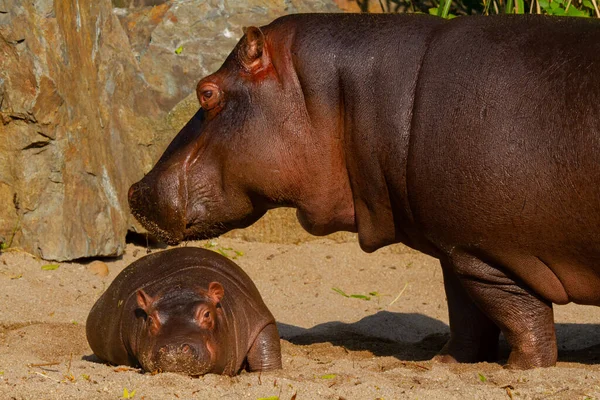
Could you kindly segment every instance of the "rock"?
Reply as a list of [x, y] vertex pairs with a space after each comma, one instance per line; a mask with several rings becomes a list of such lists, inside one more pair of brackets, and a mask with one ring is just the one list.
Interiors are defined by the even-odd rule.
[[88, 272], [98, 276], [103, 277], [107, 276], [109, 273], [109, 269], [106, 263], [105, 263], [101, 261], [94, 261], [89, 264], [88, 264], [86, 268]]
[[198, 109], [193, 93], [198, 79], [218, 68], [241, 35], [243, 26], [266, 24], [278, 16], [293, 12], [339, 11], [331, 0], [251, 0], [243, 2], [219, 0], [113, 0], [126, 8], [114, 8], [110, 0], [0, 0], [0, 171], [0, 237], [13, 240], [11, 244], [44, 259], [62, 261], [84, 257], [117, 256], [123, 254], [126, 230], [141, 231], [129, 212], [126, 198], [128, 188], [148, 171], [192, 112]]
[[122, 24], [130, 40], [135, 56], [148, 83], [160, 95], [158, 102], [162, 110], [168, 111], [194, 91], [197, 83], [200, 78], [217, 70], [243, 34], [243, 27], [251, 25], [261, 26], [269, 23], [274, 19], [285, 14], [305, 12], [341, 12], [332, 0], [248, 0], [240, 1], [210, 0], [192, 0], [190, 1], [171, 1], [152, 8], [121, 10], [118, 14]]
[[112, 10], [110, 1], [80, 0], [33, 1], [3, 0], [7, 10], [0, 26], [0, 77], [0, 192], [0, 236], [8, 238], [15, 226], [20, 226], [12, 244], [43, 258], [60, 261], [90, 256], [115, 256], [123, 253], [126, 230], [134, 222], [129, 213], [126, 198], [128, 186], [146, 171], [165, 145], [152, 148], [163, 116], [129, 48], [128, 40]]

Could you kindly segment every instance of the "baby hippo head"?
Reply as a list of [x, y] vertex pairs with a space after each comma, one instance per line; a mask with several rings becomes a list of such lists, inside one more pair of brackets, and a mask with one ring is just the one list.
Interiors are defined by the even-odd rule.
[[221, 303], [224, 293], [223, 286], [217, 282], [211, 282], [207, 289], [190, 290], [176, 287], [152, 297], [142, 289], [137, 291], [137, 303], [139, 307], [136, 311], [141, 327], [139, 331], [136, 356], [143, 369], [150, 372], [173, 372], [196, 376], [208, 373], [222, 374], [228, 363], [227, 346], [221, 340], [226, 335], [227, 323]]

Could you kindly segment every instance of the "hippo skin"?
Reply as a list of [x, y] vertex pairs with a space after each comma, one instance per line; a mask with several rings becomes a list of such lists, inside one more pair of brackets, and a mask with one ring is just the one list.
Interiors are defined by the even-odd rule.
[[141, 366], [147, 372], [174, 372], [192, 375], [203, 375], [207, 373], [234, 375], [244, 368], [250, 371], [264, 371], [281, 368], [281, 355], [279, 337], [274, 318], [265, 305], [256, 287], [246, 273], [233, 262], [210, 250], [195, 248], [178, 248], [149, 255], [137, 260], [122, 271], [92, 308], [87, 320], [86, 329], [88, 341], [94, 353], [102, 360], [117, 365]]
[[262, 28], [250, 27], [218, 71], [202, 79], [196, 88], [201, 108], [174, 139], [153, 169], [129, 190], [129, 203], [136, 218], [153, 233], [170, 244], [193, 238], [209, 238], [253, 223], [272, 207], [295, 207], [300, 223], [310, 234], [323, 235], [340, 230], [357, 232], [362, 249], [369, 252], [398, 241], [441, 260], [448, 303], [451, 337], [436, 359], [445, 362], [496, 361], [500, 330], [512, 348], [507, 367], [520, 368], [555, 365], [557, 354], [552, 303], [600, 304], [600, 20], [531, 16], [460, 17], [449, 21], [425, 15], [314, 14], [285, 16]]

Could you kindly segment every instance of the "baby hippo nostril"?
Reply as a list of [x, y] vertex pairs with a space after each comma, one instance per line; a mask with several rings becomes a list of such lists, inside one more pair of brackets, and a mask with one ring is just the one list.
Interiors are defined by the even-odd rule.
[[191, 349], [189, 345], [185, 344], [181, 346], [181, 351], [186, 354], [187, 354], [191, 352]]

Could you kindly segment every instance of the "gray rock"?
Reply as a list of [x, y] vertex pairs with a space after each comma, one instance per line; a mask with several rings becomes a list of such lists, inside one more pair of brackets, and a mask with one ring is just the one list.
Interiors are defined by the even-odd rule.
[[292, 12], [339, 11], [331, 0], [269, 0], [241, 2], [220, 0], [152, 1], [124, 0], [121, 5], [129, 8], [114, 8], [110, 0], [0, 0], [0, 89], [0, 238], [42, 258], [61, 261], [85, 257], [122, 255], [127, 230], [140, 230], [128, 210], [126, 195], [129, 186], [147, 172], [182, 125], [197, 108], [192, 94], [199, 79], [218, 68], [241, 35], [243, 26], [266, 24], [278, 16]]
[[13, 245], [46, 259], [63, 260], [94, 256], [116, 256], [123, 252], [126, 230], [133, 222], [127, 207], [126, 194], [129, 185], [143, 174], [163, 147], [152, 149], [157, 131], [149, 127], [159, 126], [163, 117], [128, 46], [128, 39], [113, 13], [110, 1], [77, 0], [35, 1], [6, 0], [9, 22], [0, 26], [0, 54], [6, 54], [0, 60], [1, 101], [0, 106], [0, 202], [0, 235], [8, 239], [16, 228]]

